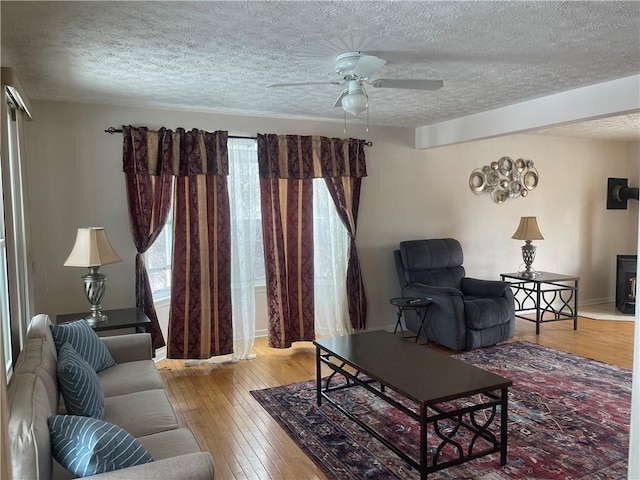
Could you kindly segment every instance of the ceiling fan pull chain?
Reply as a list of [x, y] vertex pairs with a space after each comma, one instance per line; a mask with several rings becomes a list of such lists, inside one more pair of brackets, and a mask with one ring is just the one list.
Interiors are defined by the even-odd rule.
[[366, 117], [366, 132], [369, 132], [369, 109], [368, 98], [367, 96], [367, 100]]
[[344, 116], [344, 129], [343, 133], [346, 134], [347, 132], [347, 119], [346, 110], [343, 110]]

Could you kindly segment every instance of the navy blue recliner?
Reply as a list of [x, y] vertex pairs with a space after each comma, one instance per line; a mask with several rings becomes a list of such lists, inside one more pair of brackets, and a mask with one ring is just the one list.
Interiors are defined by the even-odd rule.
[[[469, 350], [493, 345], [513, 337], [515, 325], [515, 308], [513, 294], [507, 282], [472, 279], [465, 276], [462, 247], [457, 240], [449, 238], [424, 240], [404, 241], [394, 253], [402, 297], [430, 297], [434, 302], [429, 309], [425, 325], [426, 336], [428, 340], [456, 351]], [[415, 311], [405, 311], [407, 328], [417, 333], [420, 326], [419, 319]]]

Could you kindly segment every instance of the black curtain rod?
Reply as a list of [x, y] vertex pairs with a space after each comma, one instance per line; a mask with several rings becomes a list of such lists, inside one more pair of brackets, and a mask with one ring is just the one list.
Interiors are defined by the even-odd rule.
[[[124, 131], [121, 129], [117, 129], [113, 127], [108, 127], [104, 132], [112, 135], [116, 133], [121, 133]], [[256, 141], [257, 137], [245, 136], [239, 136], [229, 135], [228, 138], [237, 139], [252, 139]], [[366, 141], [364, 144], [369, 147], [372, 147], [373, 143], [370, 141]]]
[[[121, 129], [117, 129], [113, 127], [109, 127], [109, 128], [105, 130], [105, 133], [108, 133], [112, 135], [116, 133], [121, 133], [124, 131]], [[258, 137], [242, 136], [237, 136], [229, 135], [228, 138], [241, 139], [251, 139], [256, 140], [257, 138]]]

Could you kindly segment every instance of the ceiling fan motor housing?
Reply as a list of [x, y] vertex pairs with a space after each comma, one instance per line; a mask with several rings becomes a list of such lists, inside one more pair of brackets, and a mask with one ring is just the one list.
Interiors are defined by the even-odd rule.
[[351, 76], [353, 75], [353, 72], [360, 58], [363, 54], [363, 52], [346, 52], [341, 54], [336, 57], [335, 70], [338, 74], [344, 77]]

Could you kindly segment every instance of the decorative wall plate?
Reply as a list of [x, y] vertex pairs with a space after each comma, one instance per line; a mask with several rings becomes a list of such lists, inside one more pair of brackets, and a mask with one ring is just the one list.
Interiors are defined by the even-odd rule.
[[469, 185], [472, 191], [477, 192], [482, 192], [486, 185], [486, 181], [485, 177], [482, 172], [478, 169], [473, 172], [472, 173], [469, 179]]
[[537, 170], [535, 169], [533, 161], [519, 158], [514, 161], [511, 157], [505, 156], [496, 161], [477, 169], [473, 170], [469, 178], [469, 187], [475, 194], [490, 193], [492, 199], [495, 203], [502, 204], [509, 198], [526, 197], [530, 191], [536, 188], [539, 182], [539, 176]]
[[523, 182], [524, 188], [525, 188], [530, 191], [536, 188], [536, 187], [538, 183], [538, 176], [537, 172], [532, 171], [528, 171], [523, 177], [522, 184]]

